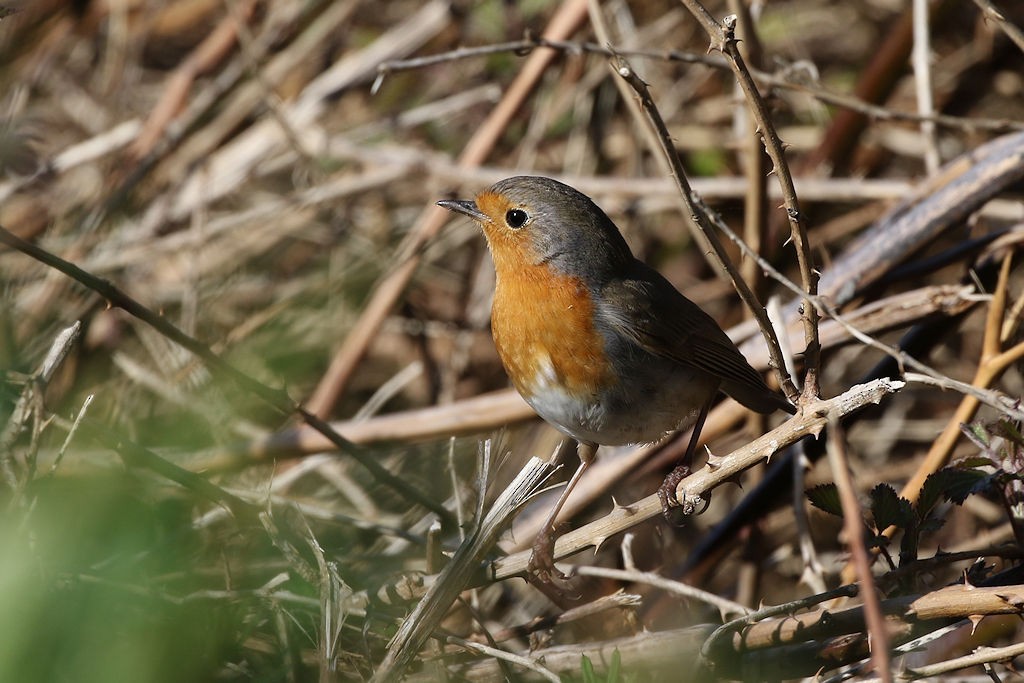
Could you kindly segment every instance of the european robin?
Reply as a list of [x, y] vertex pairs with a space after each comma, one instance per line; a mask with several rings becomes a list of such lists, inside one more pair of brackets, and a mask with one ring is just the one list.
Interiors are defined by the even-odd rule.
[[546, 177], [517, 176], [502, 180], [470, 200], [443, 200], [438, 205], [473, 218], [482, 227], [496, 268], [496, 287], [492, 310], [492, 332], [497, 351], [514, 386], [541, 418], [578, 441], [580, 462], [534, 545], [531, 568], [546, 573], [553, 569], [553, 525], [569, 493], [593, 459], [597, 446], [656, 442], [672, 431], [694, 427], [687, 455], [660, 491], [663, 506], [676, 505], [674, 486], [686, 474], [706, 413], [719, 390], [756, 412], [796, 411], [782, 395], [770, 389], [716, 322], [652, 268], [635, 258], [615, 224], [590, 198], [571, 187]]

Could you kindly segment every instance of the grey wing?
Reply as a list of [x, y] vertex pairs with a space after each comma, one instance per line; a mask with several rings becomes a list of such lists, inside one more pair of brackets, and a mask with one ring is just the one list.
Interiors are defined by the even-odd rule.
[[656, 271], [638, 262], [635, 276], [611, 282], [603, 287], [599, 314], [604, 322], [648, 352], [703, 371], [721, 379], [721, 390], [755, 412], [768, 413], [778, 409], [793, 412], [793, 408], [783, 396], [769, 389], [759, 373], [753, 369], [713, 318], [679, 292]]

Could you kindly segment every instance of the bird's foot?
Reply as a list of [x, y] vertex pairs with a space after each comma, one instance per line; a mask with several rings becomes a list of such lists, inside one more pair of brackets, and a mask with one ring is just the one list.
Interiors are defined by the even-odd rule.
[[547, 527], [539, 532], [534, 542], [527, 568], [529, 574], [545, 583], [550, 584], [555, 580], [565, 581], [568, 577], [555, 567], [554, 560], [554, 546], [558, 535], [555, 529]]
[[701, 514], [706, 510], [710, 502], [710, 494], [685, 497], [681, 501], [677, 496], [678, 485], [691, 473], [689, 467], [681, 464], [671, 471], [657, 491], [662, 507], [662, 514], [668, 522], [677, 526], [681, 526], [685, 517], [695, 514]]
[[556, 604], [565, 607], [572, 606], [580, 600], [581, 596], [578, 591], [572, 589], [570, 585], [571, 578], [560, 571], [554, 564], [554, 547], [558, 534], [554, 529], [546, 528], [540, 532], [535, 540], [527, 567], [527, 580]]

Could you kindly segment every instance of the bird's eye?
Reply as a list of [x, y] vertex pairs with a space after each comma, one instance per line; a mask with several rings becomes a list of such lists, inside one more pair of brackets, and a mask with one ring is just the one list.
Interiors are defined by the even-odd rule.
[[505, 215], [506, 224], [515, 229], [521, 228], [528, 221], [528, 214], [524, 211], [520, 209], [510, 209]]

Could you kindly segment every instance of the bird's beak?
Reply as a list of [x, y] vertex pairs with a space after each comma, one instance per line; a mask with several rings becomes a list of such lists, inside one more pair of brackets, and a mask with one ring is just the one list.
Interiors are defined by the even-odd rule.
[[480, 211], [474, 201], [470, 200], [442, 200], [437, 202], [437, 205], [455, 212], [463, 214], [479, 222], [484, 223], [489, 220], [487, 215]]

